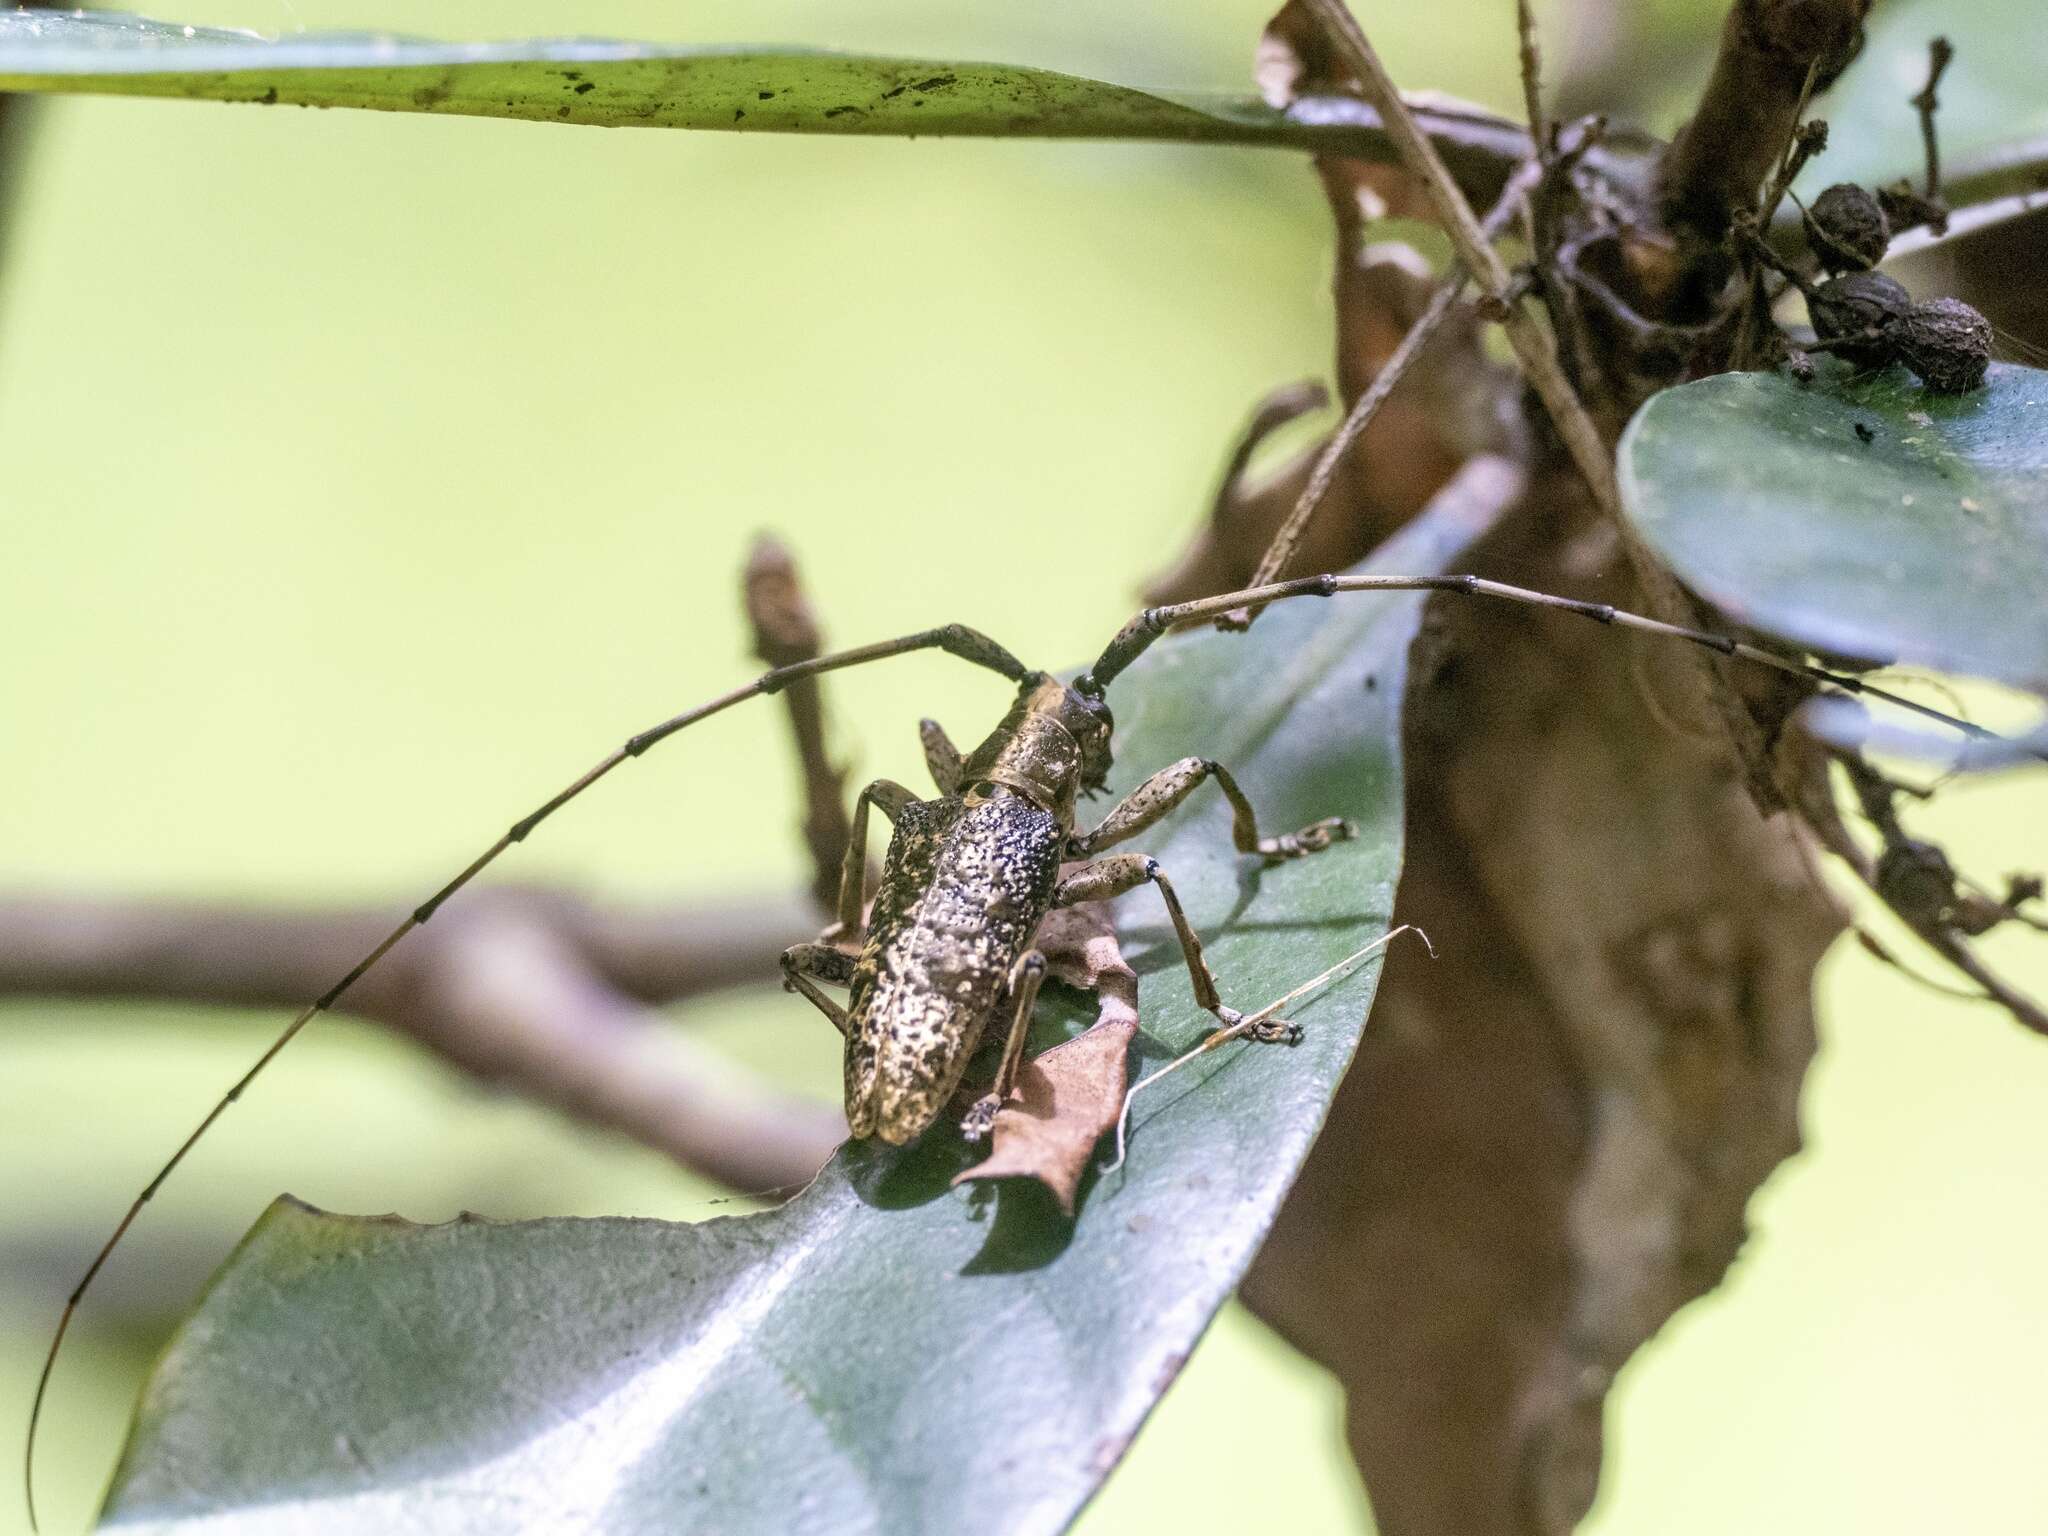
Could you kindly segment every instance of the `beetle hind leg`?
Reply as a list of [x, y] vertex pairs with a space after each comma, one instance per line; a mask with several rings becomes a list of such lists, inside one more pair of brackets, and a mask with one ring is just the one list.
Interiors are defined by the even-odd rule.
[[1044, 955], [1035, 949], [1025, 953], [1010, 970], [1004, 992], [1012, 1012], [1002, 1062], [991, 1090], [974, 1104], [960, 1125], [963, 1138], [974, 1143], [990, 1133], [997, 1115], [1013, 1089], [1020, 1070], [1035, 1002], [1048, 968]]

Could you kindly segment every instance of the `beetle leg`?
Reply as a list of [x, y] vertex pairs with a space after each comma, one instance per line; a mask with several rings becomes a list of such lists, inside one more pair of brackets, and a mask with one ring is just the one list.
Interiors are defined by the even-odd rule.
[[[1240, 1023], [1245, 1016], [1223, 1004], [1197, 934], [1188, 920], [1174, 890], [1157, 860], [1143, 854], [1129, 853], [1108, 856], [1082, 866], [1060, 880], [1053, 894], [1054, 907], [1113, 898], [1149, 882], [1158, 887], [1177, 937], [1192, 981], [1195, 1002], [1227, 1026]], [[1298, 1028], [1287, 1021], [1275, 1019], [1254, 1029], [1252, 1035], [1259, 1040], [1284, 1041], [1298, 1038]]]
[[1108, 812], [1096, 829], [1071, 839], [1067, 850], [1069, 857], [1083, 857], [1134, 836], [1156, 824], [1181, 803], [1207, 779], [1213, 777], [1233, 809], [1233, 842], [1240, 853], [1256, 854], [1273, 861], [1304, 856], [1356, 835], [1355, 824], [1341, 818], [1331, 818], [1279, 837], [1261, 838], [1253, 806], [1226, 768], [1213, 761], [1189, 756], [1155, 773]]
[[958, 793], [964, 757], [951, 741], [944, 729], [937, 721], [927, 718], [920, 721], [920, 735], [926, 764], [933, 780], [942, 795]]
[[1034, 1006], [1048, 967], [1044, 955], [1035, 949], [1026, 952], [1010, 970], [1006, 983], [1006, 997], [1012, 1013], [1002, 1061], [990, 1092], [975, 1103], [961, 1124], [962, 1135], [970, 1142], [977, 1141], [990, 1132], [998, 1112], [1014, 1088], [1021, 1065]]
[[802, 943], [786, 948], [781, 957], [785, 989], [801, 993], [819, 1009], [843, 1036], [847, 1028], [847, 1010], [822, 992], [815, 983], [820, 980], [836, 984], [849, 984], [854, 976], [855, 956], [826, 943]]
[[837, 914], [839, 933], [854, 933], [860, 930], [865, 901], [864, 886], [867, 869], [866, 852], [868, 813], [870, 805], [878, 806], [893, 826], [904, 807], [918, 799], [913, 792], [891, 780], [877, 779], [864, 788], [856, 800], [846, 854], [842, 865]]

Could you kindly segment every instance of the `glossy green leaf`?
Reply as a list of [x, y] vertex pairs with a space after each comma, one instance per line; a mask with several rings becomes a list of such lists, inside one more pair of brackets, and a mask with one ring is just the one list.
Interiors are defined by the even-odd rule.
[[1900, 368], [1856, 377], [1845, 365], [1828, 364], [1812, 386], [1778, 374], [1735, 372], [1662, 391], [1639, 411], [1619, 445], [1619, 473], [1626, 510], [1652, 545], [1689, 585], [1741, 622], [1820, 650], [1871, 660], [1917, 663], [2048, 691], [2048, 604], [2042, 601], [2043, 572], [2048, 572], [2048, 372], [1993, 364], [1985, 387], [1962, 397], [1930, 394]]
[[1945, 182], [1957, 207], [2019, 192], [2039, 192], [2048, 162], [2048, 92], [2042, 89], [2043, 13], [2038, 0], [1889, 0], [1873, 9], [1864, 50], [1833, 90], [1818, 100], [1814, 111], [1830, 123], [1828, 149], [1811, 164], [1799, 185], [1806, 196], [1842, 179], [1875, 186], [1905, 177], [1920, 185], [1924, 160], [1918, 116], [1910, 101], [1926, 83], [1930, 39], [1945, 34], [1957, 52], [1940, 85], [1938, 123]]
[[[781, 1210], [690, 1225], [624, 1219], [418, 1225], [325, 1215], [283, 1200], [260, 1222], [176, 1337], [147, 1388], [104, 1515], [119, 1530], [336, 1533], [433, 1532], [1044, 1532], [1062, 1529], [1107, 1474], [1245, 1269], [1322, 1120], [1360, 1037], [1378, 962], [1291, 1012], [1307, 1031], [1298, 1047], [1233, 1044], [1165, 1080], [1137, 1102], [1127, 1165], [1089, 1174], [1072, 1224], [1036, 1183], [953, 1190], [948, 1179], [977, 1156], [946, 1128], [899, 1152], [876, 1143], [844, 1147], [814, 1184]], [[1251, 1007], [1282, 994], [1387, 932], [1401, 852], [1403, 794], [1398, 749], [1405, 654], [1420, 610], [1415, 597], [1374, 594], [1275, 606], [1247, 637], [1204, 632], [1163, 641], [1116, 684], [1120, 788], [1191, 752], [1227, 761], [1273, 827], [1345, 813], [1362, 835], [1310, 860], [1268, 868], [1233, 853], [1223, 798], [1202, 794], [1142, 844], [1171, 871], [1230, 1000]], [[1142, 890], [1119, 908], [1123, 950], [1142, 977], [1138, 1071], [1164, 1063], [1206, 1033], [1156, 896]], [[1477, 530], [1438, 516], [1415, 525], [1382, 554], [1382, 570], [1440, 570]], [[1256, 1426], [1218, 1454], [1255, 1455]], [[1074, 1019], [1087, 1008], [1072, 997], [1040, 1011]]]
[[[450, 43], [361, 34], [304, 35], [271, 42], [252, 33], [181, 26], [108, 13], [18, 11], [0, 14], [0, 91], [108, 94], [451, 114], [599, 125], [850, 135], [1126, 139], [1309, 147], [1383, 160], [1393, 155], [1370, 110], [1351, 102], [1307, 102], [1281, 113], [1249, 95], [1147, 90], [1026, 66], [866, 56], [800, 49], [711, 49], [586, 38]], [[1453, 170], [1477, 197], [1495, 188], [1528, 145], [1522, 128], [1469, 108], [1418, 104], [1417, 112]]]

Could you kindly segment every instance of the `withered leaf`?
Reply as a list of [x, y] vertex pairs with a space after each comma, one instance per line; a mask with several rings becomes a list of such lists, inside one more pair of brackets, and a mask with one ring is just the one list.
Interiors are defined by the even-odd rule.
[[1098, 1142], [1118, 1119], [1126, 1089], [1128, 1052], [1137, 1027], [1137, 978], [1120, 951], [1107, 903], [1088, 903], [1050, 913], [1039, 929], [1038, 943], [1054, 979], [1098, 993], [1098, 1019], [1086, 1032], [1025, 1062], [1011, 1097], [995, 1118], [990, 1157], [955, 1177], [954, 1184], [998, 1178], [1035, 1177], [1053, 1193], [1064, 1213], [1072, 1215], [1079, 1184]]
[[1136, 1027], [1135, 1014], [1119, 1011], [1118, 1016], [1102, 1018], [1081, 1035], [1025, 1063], [1014, 1092], [995, 1119], [990, 1157], [955, 1177], [953, 1183], [1015, 1177], [1035, 1178], [1051, 1191], [1066, 1214], [1073, 1214], [1078, 1186], [1098, 1143], [1118, 1120], [1127, 1082], [1126, 1062]]

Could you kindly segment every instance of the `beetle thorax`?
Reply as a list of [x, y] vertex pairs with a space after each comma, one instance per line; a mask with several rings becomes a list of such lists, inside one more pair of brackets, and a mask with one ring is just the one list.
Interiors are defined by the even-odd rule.
[[1082, 699], [1058, 680], [1042, 675], [1022, 686], [1017, 700], [998, 727], [965, 761], [960, 781], [970, 800], [984, 797], [997, 787], [1018, 795], [1058, 817], [1063, 832], [1072, 830], [1078, 793], [1098, 786], [1108, 767], [1110, 730], [1106, 709]]

